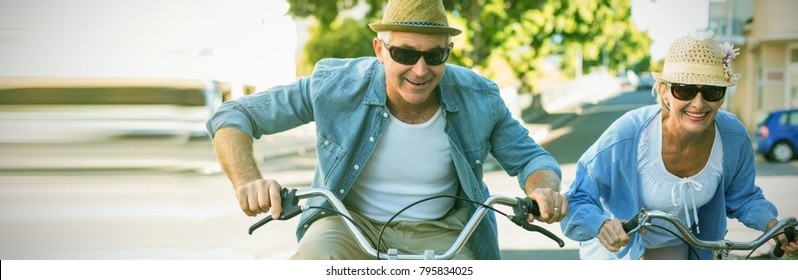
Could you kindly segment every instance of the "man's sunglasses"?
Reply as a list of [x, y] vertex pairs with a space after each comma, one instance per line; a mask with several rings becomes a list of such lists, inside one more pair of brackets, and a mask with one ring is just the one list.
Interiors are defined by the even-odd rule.
[[449, 56], [452, 44], [451, 44], [446, 48], [437, 48], [427, 51], [420, 51], [398, 47], [389, 45], [380, 39], [380, 41], [385, 49], [387, 49], [393, 60], [404, 65], [414, 65], [418, 62], [419, 58], [423, 56], [427, 65], [439, 65], [445, 62]]
[[723, 99], [726, 91], [726, 87], [704, 85], [700, 88], [695, 85], [681, 84], [668, 84], [672, 94], [676, 99], [684, 101], [689, 101], [693, 100], [696, 96], [698, 92], [701, 92], [703, 99], [709, 102], [714, 102], [719, 101]]

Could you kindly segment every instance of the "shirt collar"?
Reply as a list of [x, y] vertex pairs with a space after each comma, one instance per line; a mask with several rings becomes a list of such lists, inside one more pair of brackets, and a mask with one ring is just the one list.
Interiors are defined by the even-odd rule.
[[[385, 92], [386, 86], [386, 79], [384, 66], [377, 61], [377, 66], [374, 73], [366, 95], [363, 101], [363, 104], [368, 105], [376, 105], [385, 106], [387, 97]], [[449, 112], [455, 112], [459, 111], [459, 107], [455, 103], [451, 85], [455, 82], [445, 74], [449, 70], [449, 65], [446, 65], [446, 69], [438, 87], [441, 99], [443, 109]]]

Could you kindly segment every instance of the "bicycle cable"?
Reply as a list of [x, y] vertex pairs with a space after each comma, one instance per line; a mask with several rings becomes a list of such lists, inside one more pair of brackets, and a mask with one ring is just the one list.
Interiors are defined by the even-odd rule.
[[679, 239], [688, 246], [689, 251], [695, 256], [697, 260], [701, 260], [700, 256], [697, 253], [693, 247], [684, 239], [679, 235], [665, 227], [658, 225], [650, 224], [651, 226], [659, 228], [664, 230], [671, 234]]
[[449, 195], [437, 195], [431, 197], [425, 198], [412, 203], [406, 206], [392, 216], [382, 227], [378, 236], [377, 244], [376, 249], [376, 256], [377, 260], [380, 260], [380, 252], [379, 247], [380, 247], [383, 234], [387, 226], [400, 214], [410, 208], [418, 204], [435, 199], [442, 198], [452, 198], [457, 199], [479, 205], [494, 211], [506, 217], [510, 217], [508, 215], [498, 210], [491, 206], [485, 204], [481, 202], [475, 201], [470, 199], [457, 196]]
[[317, 209], [329, 211], [349, 220], [362, 234], [373, 247], [374, 245], [374, 241], [370, 239], [366, 232], [352, 217], [348, 216], [341, 212], [337, 210], [329, 208], [317, 206], [309, 206], [306, 208], [311, 209]]

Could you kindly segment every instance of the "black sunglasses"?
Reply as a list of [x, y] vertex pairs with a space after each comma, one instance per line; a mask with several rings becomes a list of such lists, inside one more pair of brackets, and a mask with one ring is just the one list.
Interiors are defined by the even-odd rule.
[[719, 101], [723, 99], [726, 91], [726, 87], [704, 85], [700, 88], [695, 85], [681, 84], [668, 84], [672, 94], [676, 99], [684, 101], [690, 101], [694, 99], [698, 92], [701, 92], [703, 99], [709, 102], [714, 102]]
[[445, 62], [449, 56], [452, 44], [450, 43], [449, 47], [445, 48], [437, 48], [427, 51], [420, 51], [398, 47], [389, 45], [380, 39], [380, 41], [385, 49], [387, 49], [393, 60], [404, 65], [414, 65], [418, 62], [419, 58], [423, 56], [427, 65], [439, 65]]

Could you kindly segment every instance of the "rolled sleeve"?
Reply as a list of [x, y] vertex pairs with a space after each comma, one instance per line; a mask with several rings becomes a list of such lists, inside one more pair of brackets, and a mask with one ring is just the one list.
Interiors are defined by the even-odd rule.
[[242, 108], [242, 106], [234, 101], [228, 101], [223, 104], [206, 123], [206, 128], [208, 131], [211, 138], [213, 138], [215, 134], [220, 128], [229, 127], [237, 129], [256, 139], [261, 135], [255, 135], [253, 125], [249, 120], [250, 116]]

